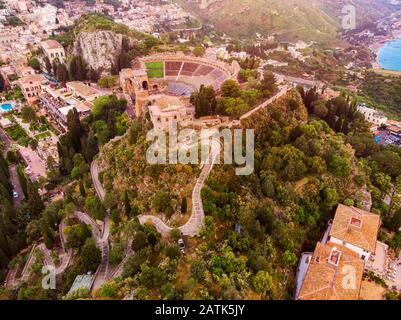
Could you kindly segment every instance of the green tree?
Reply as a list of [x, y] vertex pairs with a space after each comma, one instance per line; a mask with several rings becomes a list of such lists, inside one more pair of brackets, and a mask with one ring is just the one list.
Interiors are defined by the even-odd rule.
[[176, 259], [180, 257], [181, 253], [180, 248], [178, 245], [174, 244], [168, 244], [164, 249], [164, 251], [165, 255], [171, 259]]
[[101, 261], [101, 251], [97, 246], [95, 241], [93, 238], [90, 238], [86, 239], [85, 243], [80, 252], [80, 259], [83, 269], [87, 271], [91, 271], [94, 272], [97, 268], [99, 265]]
[[349, 176], [350, 172], [350, 164], [348, 159], [342, 156], [336, 154], [331, 157], [329, 164], [329, 169], [332, 174], [337, 177], [345, 177]]
[[29, 66], [38, 71], [42, 70], [41, 69], [39, 60], [35, 57], [30, 57], [32, 58], [29, 58], [28, 62], [28, 66]]
[[272, 278], [268, 272], [266, 271], [258, 271], [255, 277], [254, 276], [253, 285], [254, 287], [256, 292], [264, 294], [272, 288]]
[[48, 57], [46, 56], [45, 55], [44, 60], [46, 71], [47, 73], [51, 73], [52, 69], [52, 66], [50, 61]]
[[75, 80], [82, 81], [86, 79], [86, 65], [82, 57], [78, 55], [79, 56], [73, 56], [73, 57], [70, 62], [69, 67], [69, 75], [70, 79]]
[[156, 211], [159, 211], [165, 213], [169, 218], [173, 212], [173, 210], [171, 202], [171, 198], [169, 194], [167, 192], [163, 191], [158, 191], [154, 197], [153, 200], [153, 206]]
[[124, 201], [124, 207], [126, 216], [130, 216], [131, 214], [132, 209], [130, 203], [127, 190], [125, 190], [124, 194], [124, 198], [123, 203]]
[[181, 239], [181, 233], [180, 229], [176, 228], [175, 228], [171, 230], [170, 233], [171, 238], [175, 241], [179, 241], [177, 240]]
[[235, 80], [227, 80], [225, 81], [224, 81], [221, 87], [221, 89], [223, 97], [225, 97], [238, 98], [240, 95], [240, 88], [238, 84]]
[[137, 231], [139, 232], [136, 232], [133, 238], [132, 246], [132, 250], [135, 251], [135, 252], [145, 248], [147, 245], [148, 247], [148, 237], [146, 233], [142, 231]]
[[187, 214], [187, 201], [186, 197], [184, 197], [182, 198], [181, 207], [181, 213], [185, 214], [186, 212]]
[[197, 57], [202, 57], [205, 53], [205, 49], [204, 47], [199, 45], [200, 46], [196, 46], [193, 50], [192, 53]]
[[27, 205], [28, 209], [31, 215], [35, 217], [38, 217], [44, 209], [45, 207], [36, 187], [35, 187], [31, 181], [27, 181], [27, 186], [28, 201]]
[[206, 271], [206, 266], [203, 260], [199, 259], [194, 260], [190, 268], [191, 275], [198, 281], [200, 281], [204, 280], [204, 275]]
[[75, 225], [69, 226], [65, 228], [65, 232], [67, 236], [67, 247], [72, 248], [79, 248], [83, 246], [86, 240], [87, 239], [91, 237], [91, 232], [89, 228], [86, 224], [82, 223], [80, 223]]
[[65, 83], [68, 79], [68, 71], [66, 66], [64, 65], [66, 64], [59, 64], [57, 70], [57, 80], [60, 82]]
[[85, 209], [92, 217], [96, 219], [101, 220], [104, 218], [105, 212], [103, 205], [101, 203], [97, 197], [98, 196], [88, 196], [85, 200], [85, 206], [84, 204]]

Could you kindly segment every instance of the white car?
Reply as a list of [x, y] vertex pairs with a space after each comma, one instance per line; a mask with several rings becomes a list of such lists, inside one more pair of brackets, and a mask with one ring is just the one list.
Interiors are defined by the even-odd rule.
[[13, 194], [13, 198], [18, 198], [19, 196], [18, 192], [14, 191]]
[[184, 254], [185, 252], [185, 245], [183, 239], [179, 239], [178, 242], [178, 243], [180, 247], [181, 252]]

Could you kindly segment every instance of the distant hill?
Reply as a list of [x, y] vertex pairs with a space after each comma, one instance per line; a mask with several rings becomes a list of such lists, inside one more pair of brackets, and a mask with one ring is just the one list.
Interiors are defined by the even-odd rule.
[[343, 13], [342, 12], [343, 7], [347, 5], [353, 5], [356, 9], [356, 13], [357, 27], [368, 24], [374, 22], [391, 14], [396, 10], [400, 8], [400, 5], [397, 5], [395, 1], [389, 0], [323, 0], [315, 0], [320, 6], [323, 11], [330, 15], [334, 17], [341, 17]]
[[295, 41], [298, 39], [324, 41], [331, 41], [336, 37], [338, 25], [338, 22], [324, 12], [316, 5], [310, 3], [310, 0], [288, 0], [284, 1], [276, 0], [223, 0], [210, 3], [206, 8], [201, 2], [197, 3], [193, 2], [184, 4], [206, 22], [213, 24], [217, 30], [233, 36], [246, 37], [254, 37], [256, 33], [267, 34], [276, 34], [282, 39], [290, 41]]
[[[281, 40], [294, 41], [301, 39], [307, 41], [314, 41], [335, 44], [337, 38], [337, 34], [340, 29], [340, 25], [343, 6], [350, 4], [350, 0], [222, 0], [194, 1], [186, 1], [182, 0], [181, 3], [206, 22], [213, 24], [216, 30], [232, 36], [243, 37], [254, 37], [256, 33], [267, 34], [276, 34]], [[386, 0], [355, 0], [351, 2], [357, 8], [357, 22], [370, 22], [391, 13], [392, 5]]]

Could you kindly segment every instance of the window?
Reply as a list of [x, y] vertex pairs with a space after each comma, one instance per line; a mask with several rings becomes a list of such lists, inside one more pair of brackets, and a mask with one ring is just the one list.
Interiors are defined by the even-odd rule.
[[357, 228], [361, 228], [362, 224], [362, 220], [356, 217], [352, 217], [350, 221], [350, 226]]
[[330, 263], [334, 265], [338, 266], [340, 259], [341, 255], [341, 251], [337, 250], [337, 248], [333, 247], [335, 248], [332, 248], [329, 259], [329, 263]]

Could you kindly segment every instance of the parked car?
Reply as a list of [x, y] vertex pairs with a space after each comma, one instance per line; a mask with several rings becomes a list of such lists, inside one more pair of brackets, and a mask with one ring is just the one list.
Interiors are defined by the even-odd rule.
[[185, 252], [185, 244], [183, 240], [184, 239], [180, 239], [179, 238], [178, 243], [180, 247], [181, 252], [184, 254]]
[[19, 195], [18, 192], [14, 191], [13, 194], [13, 198], [18, 198]]

